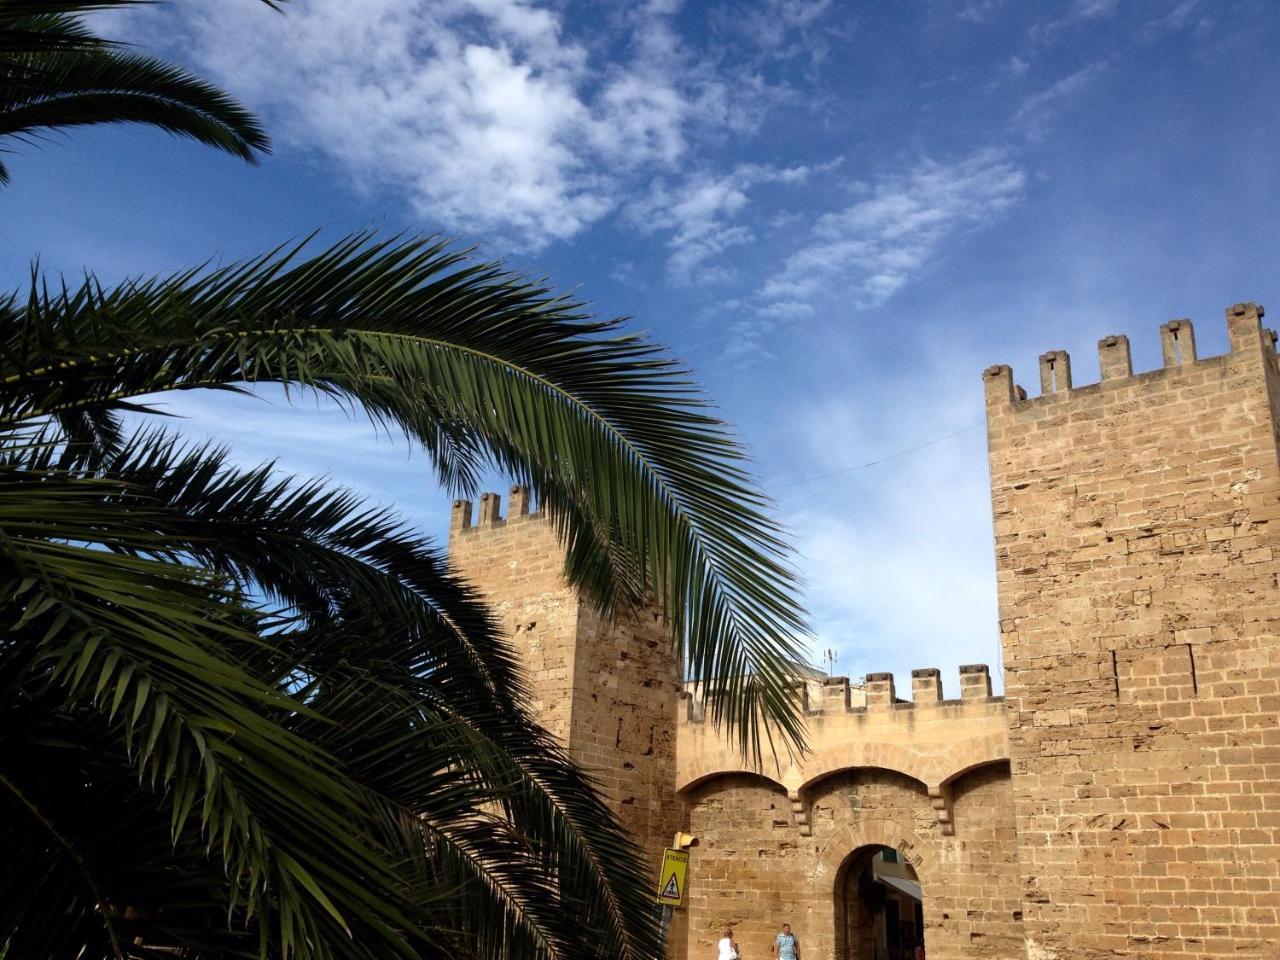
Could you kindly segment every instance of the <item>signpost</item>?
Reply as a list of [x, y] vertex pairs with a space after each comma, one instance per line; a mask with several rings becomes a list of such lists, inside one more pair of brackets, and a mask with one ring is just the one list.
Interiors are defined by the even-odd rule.
[[678, 832], [674, 835], [672, 847], [665, 850], [657, 886], [657, 902], [662, 906], [660, 929], [664, 957], [665, 955], [666, 939], [674, 907], [683, 907], [687, 889], [689, 858], [688, 848], [697, 845], [698, 839], [692, 835]]
[[665, 906], [683, 906], [688, 873], [689, 854], [686, 850], [669, 849], [665, 850], [657, 890], [658, 902]]

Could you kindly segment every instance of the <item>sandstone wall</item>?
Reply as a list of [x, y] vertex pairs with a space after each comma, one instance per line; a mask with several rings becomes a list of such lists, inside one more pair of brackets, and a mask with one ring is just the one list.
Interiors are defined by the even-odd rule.
[[644, 847], [656, 869], [681, 822], [682, 810], [677, 797], [675, 775], [675, 723], [680, 691], [671, 639], [663, 623], [652, 613], [610, 624], [592, 607], [584, 603], [579, 615], [573, 713], [573, 746], [575, 757], [594, 771], [607, 796], [615, 798], [624, 823]]
[[1041, 360], [1042, 397], [1028, 401], [1005, 365], [985, 372], [1000, 606], [1023, 906], [1029, 960], [1093, 960], [1118, 956], [1280, 958], [1280, 644], [1277, 640], [1280, 564], [1275, 349], [1258, 308], [1245, 303], [1227, 311], [1231, 354], [1197, 361], [1190, 323], [1177, 320], [1161, 329], [1166, 367], [1134, 377], [1125, 337], [1109, 337], [1099, 344], [1102, 383], [1076, 388], [1065, 352], [1047, 353]]
[[856, 957], [840, 950], [846, 864], [871, 846], [890, 846], [912, 864], [922, 884], [927, 948], [935, 960], [1023, 958], [1023, 949], [1004, 707], [991, 693], [986, 667], [967, 667], [962, 675], [962, 699], [944, 701], [937, 670], [914, 671], [914, 701], [899, 700], [891, 675], [875, 674], [853, 689], [845, 678], [813, 681], [806, 692], [810, 755], [749, 770], [690, 701], [678, 733], [678, 778], [688, 811], [688, 831], [701, 839], [692, 854], [684, 957], [710, 957], [725, 925], [731, 926], [748, 960], [765, 957], [780, 923], [790, 922], [807, 958]]
[[509, 515], [503, 520], [497, 493], [481, 496], [479, 524], [472, 526], [472, 504], [456, 501], [450, 535], [450, 560], [456, 570], [482, 592], [526, 667], [536, 716], [567, 746], [572, 757], [592, 773], [622, 821], [655, 863], [682, 821], [675, 790], [675, 718], [680, 689], [670, 637], [652, 613], [607, 622], [566, 583], [563, 576], [564, 554], [553, 527], [541, 515], [529, 513], [529, 492], [513, 487]]

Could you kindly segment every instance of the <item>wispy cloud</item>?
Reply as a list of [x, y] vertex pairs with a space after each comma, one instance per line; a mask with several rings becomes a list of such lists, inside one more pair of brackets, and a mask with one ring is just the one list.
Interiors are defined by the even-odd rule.
[[427, 222], [469, 232], [481, 232], [526, 249], [573, 237], [609, 213], [654, 172], [679, 172], [693, 141], [751, 128], [756, 116], [749, 79], [720, 77], [715, 64], [687, 49], [671, 23], [678, 4], [654, 0], [617, 15], [629, 38], [624, 43], [608, 30], [572, 36], [558, 6], [522, 0], [313, 0], [282, 16], [233, 4], [210, 5], [191, 15], [194, 54], [203, 67], [268, 116], [289, 144], [330, 157], [359, 187], [399, 192]]
[[1072, 0], [1063, 15], [1050, 20], [1033, 25], [1030, 30], [1030, 35], [1033, 40], [1044, 43], [1052, 42], [1060, 32], [1067, 28], [1084, 23], [1108, 18], [1115, 14], [1119, 6], [1120, 0]]
[[1005, 72], [1014, 77], [1023, 76], [1030, 68], [1031, 64], [1029, 60], [1021, 56], [1015, 54], [1009, 58], [1004, 67]]
[[1188, 29], [1193, 29], [1203, 33], [1213, 27], [1212, 9], [1201, 0], [1177, 0], [1167, 11], [1147, 22], [1141, 32], [1142, 37], [1149, 41], [1173, 33]]
[[759, 0], [754, 3], [737, 2], [714, 10], [712, 21], [722, 33], [741, 36], [754, 48], [769, 57], [783, 59], [801, 56], [820, 62], [827, 57], [832, 39], [849, 37], [851, 29], [850, 22], [833, 0]]
[[888, 177], [867, 188], [863, 197], [844, 209], [821, 216], [813, 228], [810, 241], [787, 258], [783, 268], [766, 282], [760, 292], [762, 313], [779, 318], [806, 312], [806, 306], [835, 291], [858, 306], [871, 307], [884, 302], [942, 252], [946, 242], [957, 235], [989, 223], [1021, 199], [1026, 174], [1002, 151], [986, 148], [952, 164], [923, 161], [903, 175]]
[[971, 23], [986, 23], [998, 9], [1004, 5], [1005, 0], [967, 0], [956, 13], [958, 19]]
[[1106, 71], [1106, 64], [1098, 62], [1090, 64], [1058, 80], [1046, 88], [1025, 98], [1012, 119], [1013, 124], [1019, 127], [1028, 138], [1035, 140], [1043, 138], [1052, 122], [1070, 102], [1095, 83]]
[[829, 173], [841, 164], [841, 158], [823, 164], [783, 167], [744, 163], [727, 174], [696, 174], [673, 186], [662, 180], [655, 181], [646, 196], [630, 206], [629, 215], [642, 230], [667, 232], [668, 274], [672, 282], [680, 285], [714, 282], [732, 276], [731, 270], [712, 262], [728, 249], [751, 242], [755, 237], [755, 231], [741, 219], [752, 189], [763, 184], [800, 184], [821, 173]]
[[1075, 0], [1071, 5], [1069, 15], [1077, 19], [1095, 19], [1112, 15], [1119, 6], [1119, 0]]

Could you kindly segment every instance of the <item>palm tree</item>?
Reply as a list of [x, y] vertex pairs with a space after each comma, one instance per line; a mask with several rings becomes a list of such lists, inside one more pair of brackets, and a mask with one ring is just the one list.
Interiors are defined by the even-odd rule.
[[791, 677], [803, 623], [780, 535], [744, 469], [743, 454], [682, 369], [660, 349], [545, 288], [434, 240], [356, 235], [314, 253], [303, 243], [238, 264], [104, 287], [91, 277], [71, 287], [35, 274], [29, 289], [0, 300], [0, 762], [0, 951], [15, 957], [535, 957], [656, 956], [657, 926], [642, 860], [585, 777], [532, 719], [515, 659], [474, 594], [451, 575], [439, 550], [387, 512], [319, 483], [233, 467], [222, 449], [194, 446], [136, 422], [152, 411], [147, 398], [167, 390], [246, 389], [268, 382], [331, 396], [423, 446], [445, 486], [466, 494], [492, 466], [531, 486], [568, 545], [567, 577], [611, 613], [654, 602], [666, 613], [691, 678], [719, 678], [713, 714], [749, 753], [801, 743]]
[[[268, 149], [268, 139], [254, 117], [221, 90], [182, 69], [147, 56], [127, 51], [122, 45], [96, 36], [77, 15], [95, 9], [126, 6], [131, 0], [0, 0], [0, 141], [30, 142], [56, 130], [85, 125], [128, 122], [145, 124], [219, 148], [251, 162]], [[9, 182], [9, 172], [0, 158], [0, 185]]]
[[337, 396], [422, 444], [447, 485], [468, 490], [488, 463], [531, 485], [570, 543], [568, 577], [610, 610], [654, 600], [669, 614], [691, 676], [730, 678], [716, 706], [748, 750], [771, 725], [798, 741], [789, 685], [799, 619], [776, 533], [742, 473], [740, 453], [678, 367], [654, 346], [582, 315], [576, 304], [435, 242], [355, 237], [310, 256], [297, 247], [226, 268], [103, 287], [33, 287], [0, 305], [0, 590], [8, 625], [0, 650], [4, 719], [0, 741], [0, 804], [8, 878], [0, 913], [14, 955], [125, 956], [134, 941], [218, 956], [264, 943], [269, 955], [364, 957], [392, 955], [591, 956], [606, 942], [621, 956], [654, 956], [654, 928], [640, 861], [585, 781], [529, 717], [513, 658], [479, 605], [430, 544], [348, 493], [229, 467], [221, 450], [187, 449], [161, 432], [126, 433], [121, 419], [159, 391], [278, 383]]

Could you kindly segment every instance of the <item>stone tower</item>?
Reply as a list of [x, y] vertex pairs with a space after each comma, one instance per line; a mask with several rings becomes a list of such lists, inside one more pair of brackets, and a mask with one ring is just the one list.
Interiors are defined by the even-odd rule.
[[652, 612], [610, 622], [563, 580], [564, 553], [552, 524], [538, 514], [531, 514], [528, 490], [512, 487], [508, 517], [500, 517], [500, 495], [488, 492], [481, 497], [478, 524], [473, 526], [471, 502], [454, 502], [448, 547], [453, 568], [481, 592], [526, 666], [535, 715], [568, 749], [573, 758], [592, 773], [621, 820], [654, 862], [681, 824], [676, 798], [675, 747], [676, 712], [681, 690], [669, 632]]
[[1164, 369], [1133, 375], [1127, 338], [1115, 335], [1100, 341], [1101, 383], [1075, 388], [1066, 352], [1046, 353], [1040, 360], [1041, 396], [1028, 400], [1007, 366], [992, 366], [984, 374], [1015, 816], [1028, 960], [1093, 960], [1118, 956], [1280, 958], [1280, 465], [1280, 378], [1274, 334], [1261, 328], [1262, 308], [1239, 303], [1227, 311], [1230, 354], [1198, 360], [1190, 322], [1178, 319], [1161, 327]]

